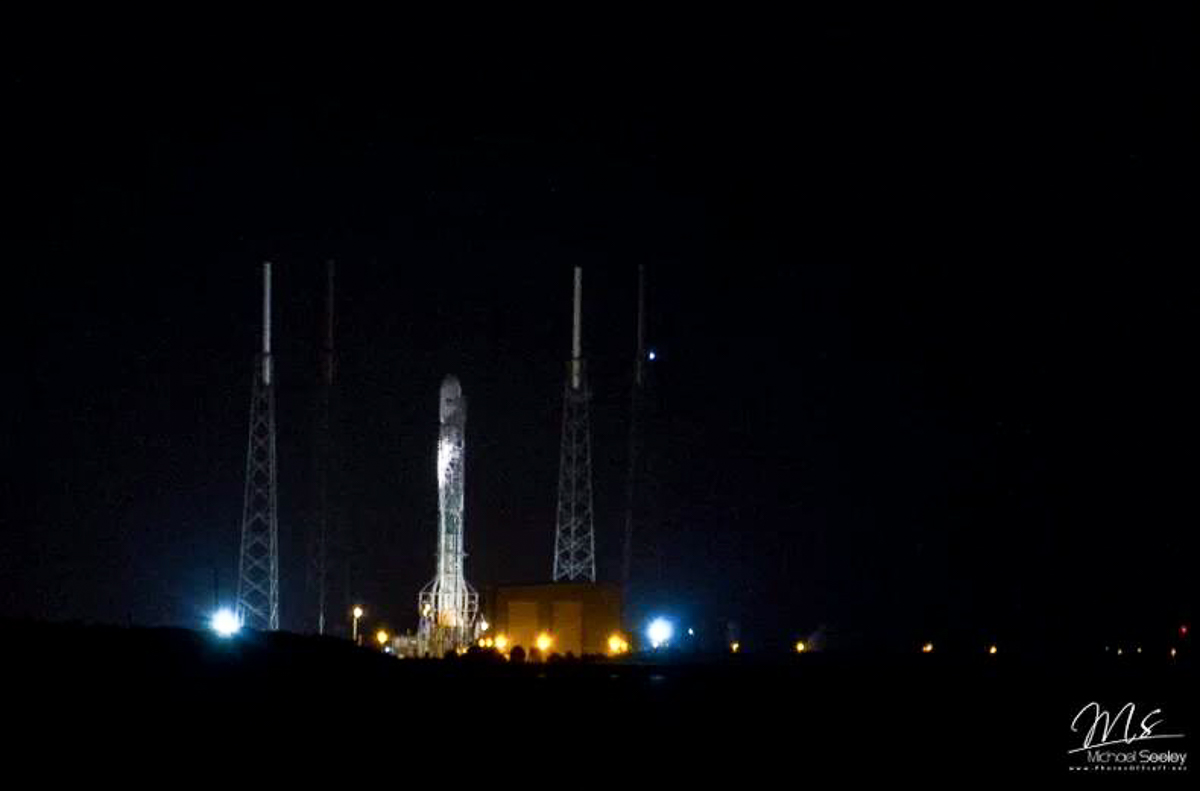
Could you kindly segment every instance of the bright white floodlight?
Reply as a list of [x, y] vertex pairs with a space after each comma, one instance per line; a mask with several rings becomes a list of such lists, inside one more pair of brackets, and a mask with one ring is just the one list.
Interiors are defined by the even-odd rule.
[[659, 617], [651, 621], [647, 629], [646, 634], [651, 644], [652, 648], [656, 649], [670, 641], [673, 635], [673, 625], [667, 619]]
[[221, 637], [231, 637], [239, 631], [242, 625], [240, 620], [237, 615], [227, 608], [222, 608], [213, 614], [210, 624], [211, 628]]

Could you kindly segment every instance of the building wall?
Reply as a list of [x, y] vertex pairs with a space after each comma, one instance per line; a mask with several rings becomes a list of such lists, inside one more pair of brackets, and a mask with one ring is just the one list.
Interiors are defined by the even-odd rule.
[[527, 651], [532, 648], [537, 635], [543, 631], [548, 632], [554, 640], [552, 651], [564, 655], [569, 652], [576, 656], [606, 653], [609, 636], [620, 631], [621, 605], [620, 589], [616, 585], [601, 583], [562, 583], [556, 584], [499, 587], [492, 590], [485, 605], [488, 621], [493, 624], [494, 634], [506, 634], [510, 647], [520, 645]]
[[508, 636], [510, 646], [521, 645], [527, 650], [533, 645], [541, 626], [539, 615], [539, 602], [535, 600], [511, 600], [507, 602], [506, 618], [500, 619], [501, 623], [497, 625], [497, 633], [504, 633]]

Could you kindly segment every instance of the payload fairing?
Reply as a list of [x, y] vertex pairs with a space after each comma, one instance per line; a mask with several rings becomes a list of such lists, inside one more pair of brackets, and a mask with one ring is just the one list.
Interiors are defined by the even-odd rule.
[[437, 474], [439, 502], [437, 568], [435, 578], [419, 593], [420, 624], [418, 634], [419, 653], [439, 657], [450, 651], [464, 650], [474, 642], [478, 609], [478, 595], [464, 578], [464, 452], [466, 404], [459, 381], [453, 376], [447, 376], [441, 384], [439, 409], [440, 427], [437, 451]]

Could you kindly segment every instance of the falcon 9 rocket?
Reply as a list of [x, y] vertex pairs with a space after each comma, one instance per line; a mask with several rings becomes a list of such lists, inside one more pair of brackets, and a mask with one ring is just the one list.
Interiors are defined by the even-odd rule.
[[418, 652], [439, 658], [449, 651], [463, 651], [474, 642], [478, 607], [478, 595], [464, 578], [464, 446], [466, 403], [459, 381], [453, 376], [446, 376], [440, 388], [440, 427], [436, 460], [439, 504], [437, 562], [436, 575], [419, 594], [420, 624], [418, 634]]

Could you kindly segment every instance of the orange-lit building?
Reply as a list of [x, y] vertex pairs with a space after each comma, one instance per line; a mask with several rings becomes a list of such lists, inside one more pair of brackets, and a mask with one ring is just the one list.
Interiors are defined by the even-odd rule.
[[539, 634], [548, 634], [552, 641], [549, 652], [564, 655], [609, 654], [609, 638], [621, 631], [621, 594], [619, 585], [603, 583], [553, 583], [533, 585], [503, 586], [492, 589], [486, 599], [485, 616], [489, 624], [489, 634], [494, 636], [505, 635], [508, 650], [519, 645], [527, 652], [535, 646]]

